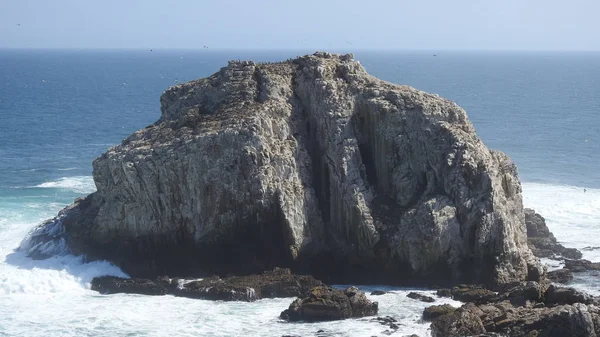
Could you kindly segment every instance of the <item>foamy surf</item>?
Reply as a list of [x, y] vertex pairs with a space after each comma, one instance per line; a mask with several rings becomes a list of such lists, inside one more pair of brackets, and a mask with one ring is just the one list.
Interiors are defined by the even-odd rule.
[[92, 176], [76, 176], [72, 177], [64, 177], [57, 180], [42, 183], [33, 187], [40, 188], [52, 188], [70, 190], [77, 193], [87, 194], [92, 193], [96, 190], [95, 184]]
[[[383, 336], [388, 327], [372, 322], [370, 317], [333, 322], [304, 323], [292, 324], [281, 321], [278, 316], [281, 311], [287, 308], [293, 299], [289, 298], [260, 300], [252, 303], [236, 302], [216, 302], [167, 296], [119, 295], [103, 296], [89, 289], [92, 277], [104, 275], [126, 276], [121, 270], [107, 262], [84, 263], [82, 259], [68, 254], [44, 260], [33, 260], [27, 257], [25, 251], [15, 251], [31, 227], [53, 216], [69, 201], [74, 181], [93, 183], [90, 177], [76, 177], [68, 183], [67, 178], [46, 183], [43, 188], [64, 188], [65, 199], [47, 201], [46, 208], [37, 200], [8, 209], [18, 204], [5, 202], [0, 221], [0, 335], [15, 336], [108, 336], [121, 335], [144, 336], [221, 336], [244, 335], [249, 336], [316, 335], [321, 329], [323, 334], [348, 337], [369, 336]], [[523, 183], [525, 206], [534, 208], [544, 216], [558, 240], [569, 246], [584, 248], [588, 246], [600, 246], [600, 234], [594, 227], [600, 224], [597, 210], [600, 200], [600, 191], [575, 187]], [[368, 286], [360, 286], [368, 293], [374, 289], [391, 290], [389, 294], [368, 297], [379, 302], [379, 316], [390, 316], [398, 320], [399, 330], [392, 335], [409, 335], [430, 336], [429, 324], [420, 321], [422, 311], [428, 304], [406, 298], [409, 289]], [[598, 276], [590, 274], [577, 275], [573, 285], [595, 294], [600, 294], [600, 288], [594, 286]], [[436, 298], [436, 304], [449, 303], [459, 307], [459, 302]], [[583, 250], [584, 257], [593, 260], [597, 252]], [[555, 261], [547, 260], [554, 268], [561, 267]], [[88, 189], [77, 188], [82, 194], [92, 192]], [[436, 296], [430, 291], [422, 291], [426, 294]]]
[[565, 246], [579, 249], [583, 254], [583, 258], [593, 261], [600, 261], [600, 249], [593, 249], [600, 246], [600, 189], [593, 189], [573, 186], [530, 183], [523, 183], [524, 206], [534, 209], [545, 218], [548, 226], [559, 242]]

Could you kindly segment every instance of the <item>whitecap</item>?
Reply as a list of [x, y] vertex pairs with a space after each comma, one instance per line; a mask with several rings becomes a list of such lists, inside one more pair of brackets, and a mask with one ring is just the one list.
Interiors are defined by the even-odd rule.
[[71, 190], [77, 193], [88, 194], [96, 191], [95, 184], [92, 176], [76, 176], [72, 177], [64, 177], [57, 180], [42, 183], [33, 187], [40, 188], [55, 188], [60, 189]]

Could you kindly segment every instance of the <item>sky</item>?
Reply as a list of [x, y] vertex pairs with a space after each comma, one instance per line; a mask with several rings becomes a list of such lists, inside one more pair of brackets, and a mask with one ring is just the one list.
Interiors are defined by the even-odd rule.
[[600, 0], [342, 0], [137, 0], [0, 0], [0, 48], [117, 48], [194, 49], [206, 47], [213, 49], [321, 49], [452, 50], [600, 50]]

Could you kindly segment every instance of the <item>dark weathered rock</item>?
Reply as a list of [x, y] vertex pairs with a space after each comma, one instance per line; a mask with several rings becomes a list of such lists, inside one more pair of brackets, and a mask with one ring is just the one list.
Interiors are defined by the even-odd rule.
[[73, 253], [112, 261], [131, 276], [152, 278], [164, 274], [182, 277], [254, 273], [280, 266], [341, 282], [400, 282], [422, 285], [426, 282], [473, 282], [494, 284], [526, 280], [539, 264], [527, 246], [521, 189], [515, 164], [503, 153], [488, 149], [478, 137], [464, 110], [451, 101], [404, 86], [396, 85], [374, 78], [350, 55], [317, 53], [284, 62], [268, 64], [234, 61], [210, 77], [171, 87], [161, 96], [161, 117], [157, 122], [133, 134], [94, 161], [93, 173], [97, 191], [67, 208], [55, 220], [42, 227], [57, 226], [56, 235], [41, 235], [36, 245], [23, 248], [33, 256], [44, 241], [65, 242]]
[[448, 304], [444, 304], [442, 305], [436, 305], [425, 308], [423, 312], [422, 318], [426, 321], [430, 321], [435, 319], [443, 315], [449, 314], [455, 312], [456, 308]]
[[216, 276], [183, 284], [165, 279], [152, 280], [139, 278], [127, 279], [112, 277], [101, 277], [92, 279], [92, 289], [104, 294], [125, 293], [131, 293], [151, 295], [162, 295], [169, 294], [184, 297], [211, 300], [236, 301], [253, 301], [261, 298], [290, 297], [302, 296], [308, 293], [313, 287], [323, 285], [321, 281], [316, 280], [311, 276], [291, 274], [289, 269], [276, 268], [275, 270], [265, 272], [259, 275], [235, 276], [222, 279]]
[[406, 296], [409, 298], [417, 300], [424, 302], [429, 302], [427, 303], [435, 302], [435, 299], [429, 296], [424, 295], [416, 292], [411, 292]]
[[551, 285], [546, 292], [545, 296], [545, 300], [546, 304], [573, 304], [578, 303], [589, 304], [593, 303], [593, 298], [589, 295], [583, 292], [577, 290], [573, 288], [562, 287], [558, 287], [554, 285]]
[[436, 295], [439, 297], [452, 297], [452, 294], [451, 289], [439, 289], [436, 291]]
[[464, 302], [472, 302], [477, 304], [484, 303], [488, 302], [496, 296], [496, 293], [492, 291], [479, 286], [463, 285], [452, 287], [451, 291], [453, 299]]
[[280, 318], [290, 321], [317, 321], [338, 320], [353, 317], [359, 317], [376, 315], [378, 311], [378, 303], [369, 301], [363, 293], [355, 287], [350, 287], [344, 291], [334, 288], [326, 286], [319, 286], [313, 288], [309, 293], [308, 297], [296, 299], [286, 310], [281, 313]]
[[579, 259], [583, 256], [581, 252], [574, 248], [567, 248], [558, 243], [556, 239], [547, 226], [545, 220], [542, 216], [531, 209], [525, 209], [525, 221], [527, 229], [528, 244], [532, 251], [537, 257]]
[[350, 302], [352, 309], [352, 317], [360, 317], [376, 315], [378, 311], [378, 302], [373, 302], [368, 299], [365, 294], [356, 287], [353, 286], [346, 289], [344, 293], [348, 298]]
[[317, 280], [311, 276], [305, 275], [292, 275], [289, 269], [276, 268], [275, 270], [256, 275], [233, 277], [223, 279], [215, 278], [198, 281], [194, 281], [186, 284], [174, 293], [179, 296], [216, 300], [235, 300], [250, 301], [262, 298], [289, 297], [305, 296], [313, 287], [323, 285], [321, 281]]
[[99, 292], [103, 294], [109, 294], [124, 293], [148, 295], [163, 295], [172, 293], [175, 287], [169, 280], [159, 279], [152, 280], [148, 279], [142, 279], [138, 278], [134, 279], [130, 279], [111, 276], [103, 276], [94, 278], [91, 283], [91, 289]]
[[530, 281], [528, 282], [523, 282], [515, 285], [511, 287], [508, 287], [495, 297], [494, 297], [493, 301], [509, 300], [512, 303], [510, 304], [524, 306], [528, 302], [542, 302], [544, 299], [545, 293], [547, 289], [547, 284], [541, 284], [537, 282]]
[[547, 273], [547, 278], [552, 282], [562, 283], [565, 284], [569, 282], [573, 279], [573, 274], [570, 269], [565, 268], [561, 268], [563, 269], [559, 269], [551, 271]]
[[565, 263], [565, 267], [573, 272], [583, 272], [593, 270], [600, 270], [600, 263], [596, 263], [588, 261], [589, 260], [582, 259], [572, 260], [568, 259], [564, 261]]
[[388, 293], [388, 292], [380, 290], [372, 291], [370, 295], [374, 296], [378, 296], [383, 295]]
[[486, 331], [481, 321], [480, 317], [467, 310], [460, 308], [453, 312], [445, 315], [440, 316], [431, 323], [431, 331], [432, 337], [459, 337], [470, 336], [485, 333]]
[[[501, 290], [496, 296], [481, 304], [467, 303], [452, 313], [440, 315], [433, 319], [431, 327], [433, 336], [495, 336], [526, 337], [541, 336], [548, 337], [585, 336], [597, 337], [600, 330], [600, 308], [594, 305], [592, 298], [571, 288], [561, 288], [551, 285], [541, 298], [538, 290], [546, 288], [534, 282], [528, 282], [520, 285], [514, 285], [505, 290]], [[514, 298], [529, 298], [526, 302], [514, 304]], [[431, 311], [436, 312], [436, 307], [432, 307]], [[543, 298], [547, 303], [540, 302]]]

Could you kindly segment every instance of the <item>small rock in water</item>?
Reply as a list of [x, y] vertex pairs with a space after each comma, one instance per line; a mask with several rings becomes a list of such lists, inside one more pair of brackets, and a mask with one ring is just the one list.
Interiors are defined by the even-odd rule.
[[380, 324], [390, 328], [390, 329], [383, 331], [382, 333], [386, 335], [390, 335], [395, 332], [399, 329], [399, 325], [398, 321], [394, 318], [390, 316], [385, 316], [383, 317], [377, 317], [371, 320], [372, 322], [376, 322], [380, 323]]
[[281, 313], [280, 318], [290, 321], [297, 321], [301, 320], [308, 321], [320, 321], [339, 320], [354, 317], [360, 317], [376, 315], [378, 311], [378, 303], [370, 301], [362, 291], [355, 287], [348, 288], [344, 291], [327, 286], [319, 286], [312, 288], [308, 296], [304, 298], [298, 298], [290, 304], [289, 308], [285, 310]]
[[547, 273], [547, 277], [550, 281], [560, 283], [566, 284], [567, 283], [573, 279], [573, 276], [572, 271], [566, 268], [561, 268], [563, 269], [554, 270]]
[[576, 259], [572, 260], [565, 260], [565, 267], [573, 272], [582, 272], [592, 270], [600, 270], [600, 263], [596, 263], [583, 259]]
[[436, 291], [436, 295], [439, 297], [445, 297], [449, 298], [452, 297], [452, 294], [450, 289], [439, 289]]
[[375, 296], [383, 295], [388, 293], [388, 292], [380, 290], [372, 291], [370, 295]]
[[424, 302], [429, 302], [427, 303], [435, 302], [435, 299], [431, 297], [415, 292], [411, 292], [406, 296], [409, 298], [417, 300]]

